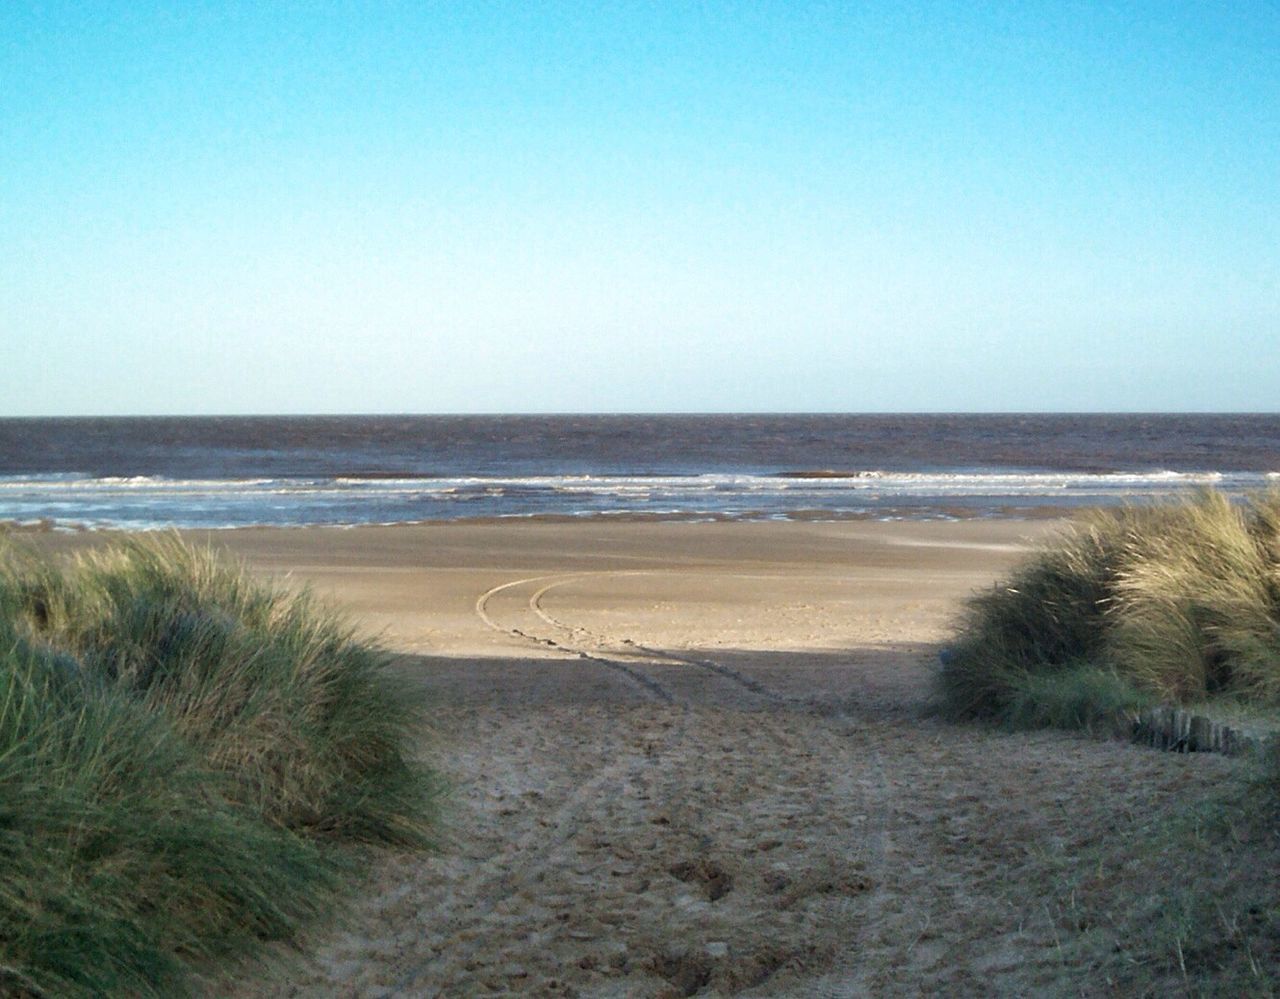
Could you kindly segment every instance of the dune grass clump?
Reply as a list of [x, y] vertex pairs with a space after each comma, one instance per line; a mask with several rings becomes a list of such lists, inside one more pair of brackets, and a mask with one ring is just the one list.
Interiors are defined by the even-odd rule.
[[940, 678], [943, 703], [948, 714], [957, 717], [996, 718], [1007, 716], [1027, 677], [1063, 674], [1100, 657], [1103, 639], [1100, 621], [1118, 564], [1119, 532], [1111, 522], [1090, 523], [1018, 566], [1009, 580], [971, 598], [966, 607], [957, 642], [951, 650]]
[[0, 992], [39, 995], [170, 994], [181, 989], [186, 972], [213, 957], [246, 951], [263, 939], [283, 938], [332, 902], [356, 845], [428, 843], [435, 779], [407, 753], [420, 708], [386, 670], [383, 656], [312, 599], [266, 584], [174, 538], [120, 544], [83, 556], [65, 568], [11, 548], [0, 557], [0, 954]]
[[1186, 702], [1221, 695], [1231, 695], [1246, 703], [1280, 707], [1280, 564], [1273, 555], [1278, 536], [1272, 527], [1277, 499], [1258, 503], [1252, 512], [1233, 506], [1220, 493], [1208, 493], [1197, 502], [1185, 505], [1179, 518], [1133, 538], [1129, 560], [1115, 582], [1115, 606], [1109, 640], [1111, 658], [1132, 674], [1135, 683], [1171, 701]]
[[1190, 501], [1092, 513], [1017, 568], [1008, 581], [976, 596], [967, 604], [958, 639], [940, 676], [941, 706], [950, 717], [988, 719], [1018, 725], [1096, 726], [1155, 702], [1194, 703], [1219, 697], [1271, 709], [1280, 708], [1280, 497], [1272, 493], [1240, 506], [1218, 492], [1206, 491]]
[[1027, 674], [1014, 680], [1001, 719], [1014, 728], [1024, 729], [1049, 727], [1106, 731], [1116, 727], [1118, 721], [1131, 716], [1152, 703], [1152, 699], [1114, 671], [1085, 664], [1054, 672]]
[[279, 937], [313, 912], [333, 887], [330, 866], [313, 844], [228, 805], [219, 795], [216, 781], [167, 720], [66, 669], [69, 662], [32, 648], [8, 633], [0, 657], [0, 993], [53, 996], [152, 993], [179, 989], [186, 963], [244, 950], [259, 938]]

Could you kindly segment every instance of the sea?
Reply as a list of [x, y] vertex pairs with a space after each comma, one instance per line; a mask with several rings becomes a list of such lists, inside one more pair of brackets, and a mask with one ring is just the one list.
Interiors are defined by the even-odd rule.
[[0, 419], [0, 524], [56, 530], [199, 528], [385, 524], [499, 518], [610, 518], [720, 520], [932, 519], [1042, 516], [1078, 507], [1150, 502], [1213, 486], [1235, 495], [1280, 486], [1280, 414], [744, 415], [485, 415], [67, 418]]

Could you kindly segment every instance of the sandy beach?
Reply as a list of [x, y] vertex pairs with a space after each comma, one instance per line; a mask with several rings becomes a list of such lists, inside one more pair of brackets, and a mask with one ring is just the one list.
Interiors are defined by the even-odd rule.
[[[262, 571], [310, 585], [381, 637], [432, 703], [421, 749], [451, 783], [437, 853], [383, 856], [346, 918], [216, 987], [242, 995], [329, 996], [517, 994], [595, 996], [1101, 993], [1112, 989], [1114, 971], [1085, 947], [1112, 901], [1160, 873], [1126, 853], [1130, 834], [1181, 799], [1204, 793], [1240, 764], [1224, 758], [1179, 756], [1063, 733], [1011, 734], [945, 724], [924, 715], [938, 651], [964, 594], [992, 582], [1052, 521], [776, 523], [649, 523], [594, 520], [218, 532], [207, 536]], [[85, 540], [47, 537], [54, 548]]]

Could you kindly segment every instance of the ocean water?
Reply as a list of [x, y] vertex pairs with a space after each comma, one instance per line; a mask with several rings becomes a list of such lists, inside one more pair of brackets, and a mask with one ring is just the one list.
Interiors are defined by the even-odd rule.
[[455, 416], [0, 419], [0, 521], [74, 529], [395, 523], [469, 518], [623, 516], [670, 518], [815, 519], [1033, 515], [1066, 507], [1146, 501], [1212, 485], [1236, 494], [1280, 484], [1280, 415], [852, 415]]

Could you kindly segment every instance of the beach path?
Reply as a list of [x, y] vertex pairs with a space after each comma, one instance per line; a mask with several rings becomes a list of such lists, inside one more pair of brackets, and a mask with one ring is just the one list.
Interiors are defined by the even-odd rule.
[[590, 521], [221, 533], [214, 538], [266, 573], [286, 573], [342, 603], [398, 653], [397, 665], [426, 690], [433, 706], [421, 749], [452, 785], [435, 854], [384, 856], [341, 925], [316, 928], [301, 946], [222, 984], [242, 995], [578, 995], [582, 996], [976, 994], [1106, 990], [1072, 959], [1072, 940], [1083, 931], [1057, 893], [1072, 861], [1168, 800], [1211, 786], [1234, 762], [1182, 757], [1061, 733], [1009, 734], [933, 721], [925, 713], [936, 656], [963, 595], [996, 579], [1033, 539], [1057, 528], [1050, 522], [867, 523], [609, 523]]

